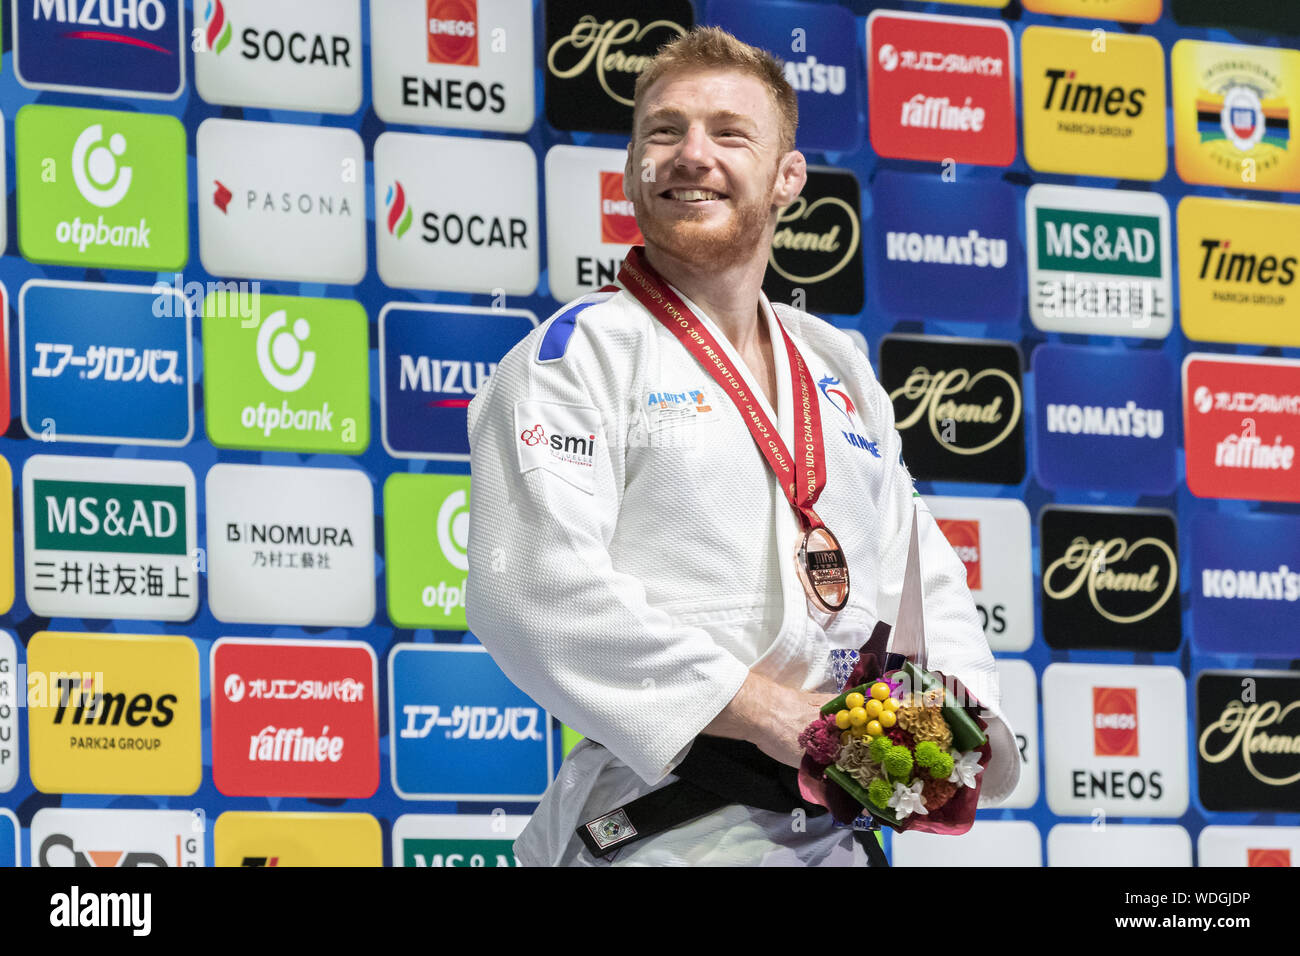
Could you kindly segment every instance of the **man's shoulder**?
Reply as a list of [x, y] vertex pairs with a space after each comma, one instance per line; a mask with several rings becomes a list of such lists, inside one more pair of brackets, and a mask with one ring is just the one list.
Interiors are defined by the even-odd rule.
[[644, 312], [625, 290], [607, 288], [582, 295], [562, 305], [518, 343], [506, 357], [512, 362], [527, 362], [544, 366], [559, 365], [575, 360], [580, 353], [600, 347], [604, 342], [616, 346], [618, 341], [639, 335], [644, 327]]
[[794, 337], [805, 342], [826, 362], [848, 373], [849, 369], [862, 364], [871, 372], [871, 364], [869, 359], [850, 335], [826, 320], [783, 303], [772, 302], [773, 309], [784, 326]]

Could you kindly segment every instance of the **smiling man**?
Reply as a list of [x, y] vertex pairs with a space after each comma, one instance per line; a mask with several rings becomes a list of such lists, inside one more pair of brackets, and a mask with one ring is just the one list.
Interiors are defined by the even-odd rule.
[[472, 489], [467, 612], [470, 626], [510, 679], [554, 715], [587, 737], [568, 756], [514, 850], [524, 865], [883, 864], [877, 845], [800, 801], [793, 777], [801, 755], [796, 737], [846, 678], [856, 649], [897, 611], [914, 512], [918, 512], [930, 667], [960, 678], [985, 705], [993, 756], [983, 776], [983, 802], [997, 802], [1015, 788], [1020, 768], [1014, 737], [1000, 713], [993, 663], [960, 562], [911, 488], [890, 403], [865, 359], [847, 336], [819, 318], [769, 301], [760, 289], [779, 211], [797, 198], [806, 180], [806, 160], [794, 147], [798, 102], [776, 59], [715, 28], [701, 28], [665, 46], [638, 79], [624, 184], [646, 244], [630, 251], [615, 285], [565, 305], [511, 351], [469, 407]]

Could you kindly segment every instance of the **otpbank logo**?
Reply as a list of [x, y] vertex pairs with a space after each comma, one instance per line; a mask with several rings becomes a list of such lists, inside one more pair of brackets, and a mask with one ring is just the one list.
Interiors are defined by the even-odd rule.
[[1275, 346], [1300, 346], [1300, 293], [1295, 284], [1300, 271], [1300, 207], [1286, 204], [1187, 196], [1178, 205], [1178, 223], [1182, 327], [1189, 338], [1207, 341], [1252, 343]]
[[188, 235], [185, 132], [176, 117], [112, 111], [79, 109], [30, 104], [19, 110], [15, 123], [19, 247], [24, 257], [36, 262], [83, 267], [101, 267], [148, 271], [180, 269], [188, 259]]
[[203, 335], [206, 391], [205, 418], [209, 439], [218, 447], [349, 454], [361, 454], [369, 445], [368, 324], [364, 308], [355, 301], [284, 296], [259, 296], [259, 314], [250, 322], [238, 317], [229, 293], [214, 290], [204, 302]]
[[351, 114], [361, 103], [361, 8], [355, 0], [315, 0], [306, 6], [296, 0], [195, 0], [196, 31], [195, 82], [201, 97], [208, 103]]
[[470, 479], [465, 476], [425, 474], [391, 474], [383, 488], [383, 510], [385, 521], [387, 601], [390, 620], [398, 627], [464, 631], [467, 627], [465, 605], [468, 559], [467, 553], [470, 512]]
[[[19, 293], [19, 328], [23, 426], [29, 436], [46, 441], [184, 445], [193, 433], [191, 354], [191, 317], [184, 296], [169, 288], [29, 280]], [[174, 298], [170, 307], [159, 308], [159, 296]]]
[[1225, 355], [1191, 354], [1183, 362], [1183, 402], [1187, 486], [1196, 496], [1266, 501], [1300, 502], [1300, 463], [1297, 459], [1297, 448], [1300, 444], [1300, 361]]
[[30, 772], [35, 789], [48, 793], [192, 794], [201, 782], [199, 662], [196, 646], [188, 637], [173, 635], [94, 634], [39, 632], [28, 642], [28, 712]]
[[275, 812], [230, 811], [219, 815], [213, 829], [215, 866], [280, 867], [289, 866], [378, 867], [383, 865], [382, 833], [378, 820], [370, 814], [357, 813]]
[[1024, 8], [1030, 12], [1052, 14], [1059, 16], [1088, 17], [1134, 23], [1154, 23], [1159, 19], [1162, 7], [1162, 0], [1023, 0]]
[[867, 57], [871, 146], [881, 157], [1005, 166], [1014, 162], [1016, 147], [1013, 44], [1008, 25], [994, 20], [874, 11], [867, 19]]
[[[396, 303], [388, 303], [379, 315], [379, 348], [382, 441], [388, 453], [395, 457], [469, 461], [467, 409], [471, 401], [485, 386], [503, 356], [539, 324], [536, 316], [528, 310]], [[367, 351], [362, 347], [360, 357], [363, 362]]]
[[19, 82], [29, 88], [174, 100], [183, 91], [185, 72], [184, 26], [181, 0], [13, 0], [14, 70]]
[[1172, 47], [1172, 70], [1174, 101], [1175, 159], [1179, 176], [1186, 182], [1273, 191], [1300, 189], [1300, 149], [1292, 135], [1292, 124], [1300, 110], [1300, 51], [1295, 50], [1181, 40]]
[[1159, 41], [1153, 37], [1107, 33], [1102, 41], [1091, 31], [1032, 26], [1025, 29], [1022, 39], [1023, 108], [1026, 161], [1037, 171], [1144, 180], [1162, 179], [1167, 167], [1165, 115], [1164, 55]]
[[376, 792], [379, 780], [377, 662], [373, 649], [365, 642], [264, 640], [223, 638], [213, 645], [211, 657], [213, 778], [218, 790], [229, 796], [290, 796], [324, 798], [368, 798]]

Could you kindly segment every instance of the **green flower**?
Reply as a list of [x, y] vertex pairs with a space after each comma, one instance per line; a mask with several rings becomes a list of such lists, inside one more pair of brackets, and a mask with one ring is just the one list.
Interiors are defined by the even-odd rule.
[[915, 750], [915, 761], [918, 766], [925, 768], [932, 768], [938, 759], [943, 756], [943, 752], [935, 741], [924, 741], [917, 744]]
[[877, 737], [873, 738], [869, 746], [869, 755], [872, 761], [876, 763], [881, 763], [890, 749], [895, 745], [885, 734]]
[[952, 774], [954, 766], [953, 759], [949, 753], [940, 752], [936, 761], [927, 768], [931, 777], [936, 780], [945, 780]]
[[913, 766], [913, 760], [911, 752], [905, 745], [892, 745], [885, 755], [882, 764], [887, 774], [893, 778], [905, 781], [909, 779]]
[[879, 809], [885, 808], [893, 793], [893, 786], [882, 778], [877, 778], [871, 781], [867, 792], [869, 801]]

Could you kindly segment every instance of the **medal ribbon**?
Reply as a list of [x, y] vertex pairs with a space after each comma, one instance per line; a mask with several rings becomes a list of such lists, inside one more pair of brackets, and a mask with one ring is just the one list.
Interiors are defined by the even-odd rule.
[[792, 382], [797, 383], [794, 398], [800, 417], [801, 456], [796, 464], [774, 424], [758, 404], [757, 396], [737, 370], [730, 368], [722, 349], [693, 311], [646, 260], [642, 246], [630, 248], [617, 277], [632, 295], [683, 344], [737, 406], [758, 448], [776, 476], [787, 499], [798, 514], [806, 532], [824, 525], [812, 507], [826, 484], [826, 466], [819, 407], [810, 375], [799, 351], [777, 319], [786, 348]]

